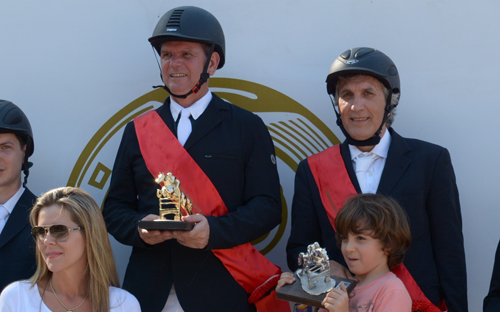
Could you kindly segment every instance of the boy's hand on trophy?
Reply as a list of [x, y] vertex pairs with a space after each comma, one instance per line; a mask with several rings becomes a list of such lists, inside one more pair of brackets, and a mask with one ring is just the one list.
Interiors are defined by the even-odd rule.
[[293, 273], [291, 272], [286, 272], [282, 273], [276, 287], [276, 291], [286, 284], [293, 284], [295, 281], [296, 280]]
[[330, 291], [326, 296], [322, 303], [325, 308], [330, 312], [349, 312], [349, 297], [346, 289], [344, 284], [341, 284], [341, 289], [335, 288]]

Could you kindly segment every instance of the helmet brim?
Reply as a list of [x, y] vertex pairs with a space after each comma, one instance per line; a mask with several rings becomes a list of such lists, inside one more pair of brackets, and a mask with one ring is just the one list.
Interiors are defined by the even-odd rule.
[[[392, 88], [390, 84], [385, 77], [373, 71], [367, 70], [363, 68], [358, 68], [352, 67], [347, 70], [342, 70], [328, 75], [326, 80], [327, 86], [327, 90], [328, 94], [335, 95], [336, 90], [336, 86], [341, 76], [342, 77], [352, 76], [359, 75], [363, 75], [370, 76], [377, 79], [379, 81], [387, 88], [391, 90]], [[399, 93], [399, 90], [395, 89], [397, 90], [392, 90], [394, 94], [395, 93]]]

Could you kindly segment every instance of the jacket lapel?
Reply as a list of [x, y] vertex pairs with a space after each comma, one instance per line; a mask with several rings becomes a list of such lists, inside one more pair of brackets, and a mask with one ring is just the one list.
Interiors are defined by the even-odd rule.
[[168, 97], [162, 106], [160, 106], [157, 110], [158, 115], [161, 117], [164, 122], [172, 132], [175, 136], [176, 132], [175, 126], [175, 122], [173, 119], [170, 109], [170, 97]]
[[29, 226], [29, 211], [32, 205], [35, 204], [29, 201], [27, 196], [29, 192], [26, 188], [24, 192], [20, 198], [15, 206], [4, 227], [0, 236], [0, 249], [9, 241], [14, 237], [26, 227]]
[[357, 193], [360, 194], [361, 192], [358, 180], [355, 171], [354, 171], [349, 148], [348, 144], [344, 141], [345, 142], [341, 144], [340, 148], [342, 157], [350, 179]]
[[377, 193], [385, 195], [389, 195], [397, 184], [411, 163], [411, 160], [407, 156], [411, 149], [405, 140], [391, 128], [389, 130], [391, 134], [391, 141], [385, 166], [384, 167]]
[[188, 138], [184, 146], [186, 150], [188, 149], [197, 142], [210, 132], [225, 118], [226, 114], [221, 114], [221, 112], [229, 110], [229, 104], [225, 102], [216, 95], [212, 93], [213, 98], [205, 110], [198, 119], [193, 127], [193, 131]]

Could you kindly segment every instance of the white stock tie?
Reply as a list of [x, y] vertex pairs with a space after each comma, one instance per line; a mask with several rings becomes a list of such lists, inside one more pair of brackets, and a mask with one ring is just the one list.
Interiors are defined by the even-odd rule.
[[7, 220], [6, 220], [9, 215], [10, 215], [6, 208], [4, 206], [0, 206], [0, 233], [2, 232]]
[[181, 111], [181, 115], [177, 128], [177, 135], [178, 139], [182, 146], [184, 146], [184, 145], [192, 131], [192, 126], [191, 122], [189, 118], [190, 117], [190, 113], [188, 109], [184, 107]]
[[366, 154], [359, 154], [355, 160], [356, 166], [356, 174], [359, 184], [362, 193], [366, 193], [370, 189], [368, 183], [368, 179], [367, 175], [370, 168], [374, 162], [379, 156], [372, 153]]

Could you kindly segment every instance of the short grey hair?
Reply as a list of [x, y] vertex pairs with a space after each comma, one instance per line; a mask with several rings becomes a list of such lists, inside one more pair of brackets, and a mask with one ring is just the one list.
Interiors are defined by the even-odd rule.
[[[388, 117], [386, 121], [386, 125], [389, 129], [393, 124], [396, 113], [396, 107], [399, 103], [400, 93], [392, 93], [392, 95], [391, 104], [395, 106], [391, 113]], [[360, 75], [339, 76], [337, 81], [335, 94], [334, 99], [334, 105], [339, 108], [339, 104], [338, 87], [339, 85], [342, 81], [354, 79], [361, 76], [366, 76], [368, 75], [364, 75], [358, 74]], [[389, 95], [389, 90], [383, 83], [382, 85], [383, 90], [386, 100]]]

